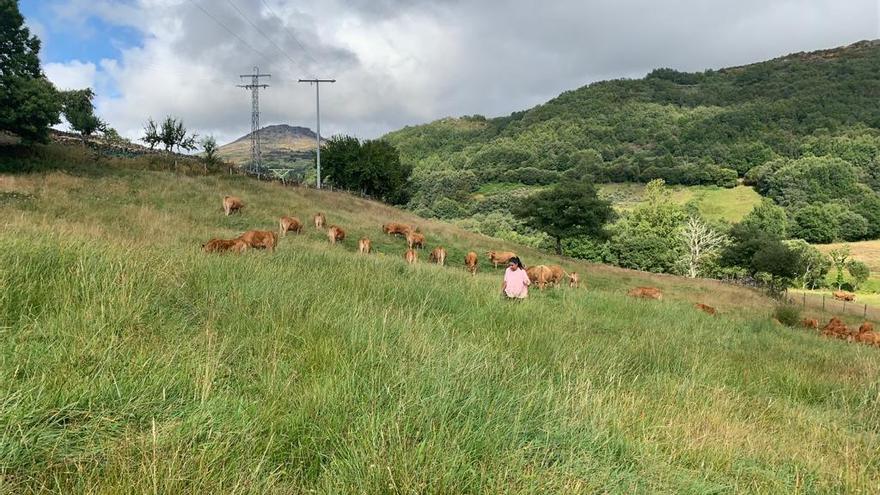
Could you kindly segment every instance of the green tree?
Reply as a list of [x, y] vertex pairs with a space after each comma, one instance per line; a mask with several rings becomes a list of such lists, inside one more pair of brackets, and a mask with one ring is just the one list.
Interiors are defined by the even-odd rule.
[[96, 132], [106, 130], [106, 124], [94, 114], [94, 109], [93, 100], [95, 95], [91, 89], [86, 89], [82, 90], [73, 90], [62, 92], [61, 96], [63, 104], [62, 111], [64, 117], [70, 125], [73, 130], [80, 134], [83, 144], [86, 142], [86, 138], [92, 135]]
[[849, 245], [844, 245], [829, 252], [829, 257], [836, 271], [835, 282], [839, 291], [844, 283], [844, 271], [850, 256], [851, 251]]
[[54, 87], [45, 77], [40, 67], [39, 54], [41, 43], [37, 37], [31, 35], [19, 10], [18, 2], [13, 0], [0, 0], [0, 131], [7, 131], [19, 136], [26, 142], [35, 141], [41, 142], [47, 140], [49, 127], [59, 122], [61, 103], [58, 93]]
[[800, 239], [784, 241], [783, 243], [790, 249], [798, 253], [800, 263], [797, 269], [796, 281], [798, 282], [802, 289], [815, 289], [825, 284], [825, 278], [831, 266], [831, 261], [827, 256], [805, 241]]
[[838, 239], [838, 231], [837, 216], [833, 210], [826, 205], [818, 204], [810, 204], [796, 211], [794, 215], [795, 226], [792, 233], [797, 237], [812, 243], [831, 243]]
[[788, 231], [788, 221], [786, 213], [784, 209], [776, 204], [769, 198], [764, 198], [759, 205], [754, 208], [745, 216], [741, 222], [746, 228], [764, 232], [766, 234], [779, 239], [786, 238]]
[[870, 276], [870, 269], [865, 263], [855, 260], [850, 260], [846, 266], [847, 270], [850, 274], [853, 280], [853, 289], [857, 290], [863, 283], [867, 281]]
[[685, 253], [685, 244], [681, 242], [681, 233], [688, 216], [684, 208], [671, 201], [664, 181], [660, 179], [651, 182], [646, 186], [644, 196], [645, 202], [628, 212], [610, 228], [612, 236], [609, 246], [609, 260], [623, 267], [646, 271], [669, 273], [675, 273]]
[[217, 159], [216, 154], [219, 148], [216, 139], [210, 135], [205, 137], [200, 141], [204, 154], [205, 159], [208, 163], [212, 165], [216, 163]]
[[145, 138], [148, 143], [147, 138], [156, 139], [163, 144], [167, 152], [173, 151], [176, 146], [178, 153], [182, 150], [191, 151], [196, 150], [198, 134], [189, 134], [183, 121], [171, 116], [166, 116], [154, 137], [150, 135], [150, 131], [149, 126], [152, 125], [155, 129], [155, 124], [151, 119], [148, 121]]
[[149, 118], [147, 123], [144, 126], [144, 136], [140, 139], [147, 144], [152, 151], [156, 146], [163, 141], [159, 133], [159, 129], [156, 122], [151, 118]]
[[327, 182], [339, 187], [355, 191], [394, 204], [403, 204], [409, 200], [409, 189], [412, 167], [401, 163], [399, 153], [395, 147], [383, 140], [369, 140], [362, 142], [351, 136], [334, 136], [322, 146], [322, 172]]
[[580, 236], [599, 237], [604, 236], [604, 226], [613, 218], [613, 211], [609, 202], [598, 197], [595, 186], [587, 180], [566, 180], [546, 190], [537, 193], [529, 197], [514, 209], [514, 215], [519, 218], [528, 226], [545, 233], [555, 240], [555, 249], [557, 254], [562, 254], [562, 243], [564, 239]]
[[798, 275], [798, 268], [801, 262], [798, 252], [789, 248], [780, 241], [767, 242], [758, 249], [752, 257], [750, 269], [760, 280], [762, 274], [769, 275], [767, 287], [771, 295], [778, 297], [790, 286]]

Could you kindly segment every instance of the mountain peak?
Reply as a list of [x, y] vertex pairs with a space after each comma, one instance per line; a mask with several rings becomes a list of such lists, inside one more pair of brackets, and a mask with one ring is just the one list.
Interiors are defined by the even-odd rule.
[[[260, 142], [264, 159], [273, 157], [282, 161], [301, 159], [314, 151], [316, 147], [316, 133], [307, 127], [297, 126], [286, 124], [274, 124], [260, 128]], [[250, 161], [250, 146], [251, 134], [250, 132], [229, 143], [221, 146], [218, 151], [218, 157], [239, 164]]]

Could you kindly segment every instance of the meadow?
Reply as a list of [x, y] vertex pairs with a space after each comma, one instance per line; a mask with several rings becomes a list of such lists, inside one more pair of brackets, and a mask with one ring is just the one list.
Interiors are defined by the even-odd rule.
[[[733, 223], [740, 221], [756, 206], [760, 203], [761, 197], [752, 187], [741, 185], [731, 188], [725, 188], [713, 186], [686, 186], [675, 185], [667, 186], [670, 192], [670, 197], [675, 203], [683, 205], [690, 203], [694, 204], [700, 215], [709, 220], [715, 221], [721, 220]], [[614, 183], [601, 185], [600, 190], [603, 196], [611, 200], [616, 207], [621, 210], [631, 209], [644, 201], [644, 184], [630, 183]]]
[[[0, 214], [0, 493], [869, 493], [880, 483], [880, 351], [830, 340], [771, 322], [772, 301], [748, 289], [563, 260], [344, 194], [292, 188], [229, 175], [199, 175], [193, 170], [162, 170], [161, 163], [96, 159], [86, 152], [48, 148], [36, 156], [3, 158], [0, 167]], [[535, 291], [525, 303], [510, 303], [499, 298], [500, 272], [481, 264], [477, 278], [463, 271], [463, 253], [497, 248], [518, 250], [528, 264], [552, 260], [585, 274], [587, 288]], [[252, 228], [276, 229], [279, 215], [294, 214], [305, 220], [318, 210], [349, 232], [343, 245], [331, 247], [315, 228], [283, 238], [276, 253], [208, 256], [199, 251], [200, 242]], [[412, 222], [427, 234], [429, 247], [441, 243], [450, 251], [451, 266], [416, 265], [403, 264], [403, 241], [383, 235], [379, 226], [386, 221]], [[635, 284], [662, 287], [666, 296], [662, 302], [629, 299], [624, 292]], [[219, 201], [224, 194], [240, 195], [248, 205], [240, 215], [223, 216]], [[354, 254], [358, 237], [372, 237], [378, 252], [367, 257]], [[705, 302], [721, 310], [714, 318], [693, 309], [693, 302]]]

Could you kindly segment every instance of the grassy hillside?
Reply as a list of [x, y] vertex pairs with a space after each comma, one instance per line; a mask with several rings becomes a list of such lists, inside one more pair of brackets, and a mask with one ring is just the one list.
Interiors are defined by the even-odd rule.
[[[236, 176], [202, 176], [156, 170], [149, 163], [100, 160], [96, 165], [76, 151], [49, 149], [34, 158], [0, 158], [0, 171], [26, 166], [33, 172], [0, 174], [0, 335], [0, 479], [0, 492], [303, 493], [585, 493], [869, 492], [880, 483], [879, 352], [776, 326], [769, 320], [770, 302], [753, 292], [708, 281], [694, 281], [563, 261], [567, 268], [586, 272], [589, 290], [547, 290], [518, 305], [498, 300], [499, 273], [485, 268], [474, 278], [464, 272], [460, 259], [466, 249], [516, 248], [530, 264], [550, 257], [347, 195], [281, 187]], [[279, 214], [309, 215], [318, 209], [350, 232], [344, 244], [331, 248], [315, 229], [283, 239], [276, 254], [255, 252], [240, 256], [206, 256], [197, 249], [201, 241], [257, 227], [274, 229]], [[383, 236], [378, 225], [389, 220], [417, 222], [433, 245], [440, 242], [451, 250], [453, 266], [404, 265], [402, 241]], [[623, 294], [636, 283], [661, 286], [668, 294], [663, 302], [634, 301]], [[218, 204], [223, 194], [239, 194], [249, 204], [241, 215], [223, 217]], [[361, 258], [352, 252], [361, 234], [377, 241], [379, 254]], [[719, 307], [722, 314], [714, 319], [690, 307], [697, 300]]]
[[[384, 137], [400, 149], [402, 160], [415, 166], [415, 190], [409, 206], [424, 215], [450, 219], [467, 218], [492, 211], [503, 214], [511, 205], [472, 195], [495, 183], [542, 187], [559, 182], [568, 171], [586, 172], [599, 183], [645, 183], [659, 177], [671, 185], [735, 188], [740, 178], [784, 207], [792, 223], [789, 234], [815, 242], [880, 238], [880, 132], [880, 107], [877, 103], [880, 42], [864, 41], [849, 46], [809, 53], [799, 53], [744, 66], [688, 73], [662, 67], [640, 79], [602, 81], [567, 92], [541, 105], [503, 117], [463, 116], [405, 128]], [[854, 223], [858, 227], [817, 232], [810, 224], [815, 208], [836, 204], [830, 223]], [[705, 213], [708, 219], [741, 217], [745, 210], [734, 193], [722, 208]]]

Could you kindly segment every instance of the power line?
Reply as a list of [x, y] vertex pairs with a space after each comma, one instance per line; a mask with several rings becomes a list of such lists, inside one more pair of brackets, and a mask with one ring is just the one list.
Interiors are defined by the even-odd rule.
[[207, 10], [194, 0], [188, 0], [198, 8], [206, 15], [212, 19], [212, 20], [229, 33], [250, 49], [259, 55], [264, 61], [268, 61], [270, 59], [259, 50], [255, 48], [237, 34], [218, 19]]
[[309, 52], [305, 47], [293, 33], [287, 27], [284, 21], [270, 6], [265, 0], [261, 0], [262, 3], [270, 13], [280, 21], [282, 27], [300, 48], [303, 52], [306, 57], [311, 60], [314, 65], [318, 65], [317, 60], [313, 58]]
[[262, 31], [260, 27], [253, 22], [230, 0], [226, 0], [229, 5], [237, 12], [239, 16], [249, 24], [259, 33], [265, 38], [284, 56], [293, 64], [304, 70], [304, 67], [298, 62], [289, 56], [289, 54], [282, 48], [270, 37]]

